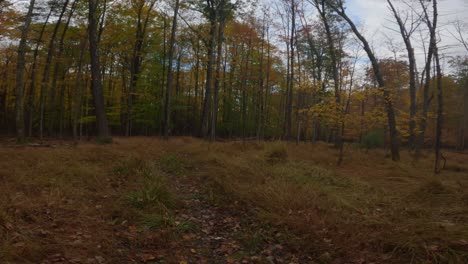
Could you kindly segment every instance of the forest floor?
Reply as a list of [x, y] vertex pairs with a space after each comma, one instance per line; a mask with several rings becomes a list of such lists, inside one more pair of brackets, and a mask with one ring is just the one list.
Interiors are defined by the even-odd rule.
[[326, 144], [263, 142], [228, 142], [211, 144], [194, 138], [174, 138], [167, 142], [154, 138], [116, 138], [111, 145], [99, 145], [89, 142], [49, 141], [19, 146], [4, 140], [0, 144], [0, 263], [293, 263], [468, 263], [468, 154], [445, 151], [447, 166], [441, 175], [432, 175], [432, 155], [428, 154], [415, 164], [408, 153], [403, 153], [401, 163], [392, 163], [381, 149], [366, 151], [350, 145], [346, 147], [344, 165], [335, 167], [337, 150]]

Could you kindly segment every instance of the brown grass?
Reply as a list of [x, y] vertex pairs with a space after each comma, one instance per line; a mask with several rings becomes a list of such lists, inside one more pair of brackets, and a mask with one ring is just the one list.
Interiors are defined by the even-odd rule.
[[[209, 145], [203, 142], [195, 142], [184, 147], [183, 151], [190, 153], [191, 162], [203, 168], [201, 173], [215, 182], [222, 193], [256, 208], [259, 218], [268, 223], [287, 227], [300, 238], [292, 245], [299, 249], [321, 254], [328, 251], [327, 258], [344, 261], [350, 257], [367, 259], [371, 261], [400, 263], [407, 261], [465, 263], [468, 259], [468, 208], [466, 204], [468, 175], [460, 171], [447, 170], [435, 178], [432, 173], [432, 161], [429, 153], [418, 163], [412, 165], [409, 153], [403, 153], [403, 161], [395, 164], [386, 158], [383, 151], [373, 150], [368, 153], [351, 147], [347, 147], [344, 165], [338, 169], [335, 165], [338, 151], [327, 145], [269, 143], [238, 147], [240, 143], [229, 143]], [[466, 155], [447, 152], [448, 164], [460, 164]]]
[[[190, 176], [199, 176], [207, 180], [207, 191], [216, 203], [238, 201], [267, 225], [281, 228], [287, 236], [287, 242], [292, 248], [315, 255], [326, 263], [366, 260], [382, 263], [466, 263], [468, 256], [468, 178], [466, 172], [466, 154], [446, 153], [449, 169], [437, 177], [432, 174], [432, 155], [428, 154], [415, 165], [408, 153], [402, 153], [402, 162], [394, 163], [385, 158], [385, 151], [379, 150], [362, 151], [347, 145], [343, 167], [336, 168], [337, 151], [326, 144], [247, 143], [233, 142], [212, 144], [192, 138], [175, 138], [168, 142], [149, 138], [117, 139], [112, 145], [80, 144], [76, 147], [58, 142], [56, 148], [0, 147], [0, 207], [0, 260], [24, 263], [33, 263], [53, 255], [88, 259], [103, 256], [108, 261], [120, 261], [135, 248], [149, 248], [157, 252], [166, 239], [163, 235], [156, 237], [143, 230], [133, 233], [133, 226], [145, 226], [163, 230], [165, 224], [170, 225], [170, 211], [177, 206], [177, 196], [164, 176], [167, 172], [176, 175], [183, 170]], [[115, 233], [126, 234], [126, 238], [116, 237]]]

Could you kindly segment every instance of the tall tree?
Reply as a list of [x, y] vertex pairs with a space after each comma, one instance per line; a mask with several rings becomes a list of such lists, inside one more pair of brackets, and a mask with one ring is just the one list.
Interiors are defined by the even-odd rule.
[[[50, 121], [48, 126], [49, 134], [52, 134], [54, 130], [54, 125], [59, 118], [62, 124], [62, 120], [61, 116], [64, 112], [59, 110], [62, 106], [63, 96], [65, 85], [61, 85], [59, 100], [56, 100], [56, 95], [59, 72], [64, 80], [67, 71], [66, 67], [63, 63], [63, 55], [65, 48], [65, 38], [70, 25], [71, 21], [79, 0], [73, 0], [69, 13], [62, 31], [58, 43], [58, 51], [55, 62], [52, 77], [52, 83], [50, 93], [50, 112], [51, 116]], [[60, 136], [62, 136], [62, 129], [60, 126]]]
[[410, 102], [410, 111], [409, 134], [409, 144], [411, 148], [414, 148], [415, 140], [416, 118], [417, 111], [416, 98], [416, 69], [416, 59], [414, 49], [412, 44], [411, 37], [414, 32], [418, 27], [419, 23], [419, 19], [412, 21], [409, 30], [406, 26], [398, 11], [393, 4], [391, 0], [386, 0], [398, 24], [400, 33], [404, 41], [408, 56], [409, 66], [409, 80]]
[[386, 108], [390, 137], [391, 153], [393, 161], [400, 161], [399, 144], [399, 137], [397, 128], [396, 123], [395, 113], [390, 88], [386, 86], [384, 79], [382, 75], [378, 61], [373, 52], [366, 38], [359, 31], [354, 23], [351, 19], [347, 14], [345, 10], [344, 5], [342, 0], [337, 0], [335, 4], [332, 0], [326, 0], [327, 4], [339, 15], [349, 24], [352, 30], [356, 36], [361, 42], [371, 62], [374, 74], [379, 87], [383, 93]]
[[[340, 85], [339, 66], [337, 52], [335, 42], [334, 35], [332, 31], [332, 27], [326, 5], [324, 0], [314, 0], [313, 3], [318, 11], [325, 30], [327, 41], [328, 46], [328, 50], [331, 61], [332, 72], [334, 87], [335, 98], [336, 108], [336, 113], [339, 114], [342, 112], [341, 106], [340, 89]], [[339, 127], [335, 133], [335, 143], [338, 148], [341, 149], [341, 145], [343, 144], [341, 136], [342, 133]]]
[[424, 146], [425, 140], [425, 136], [427, 125], [427, 121], [430, 102], [433, 98], [429, 96], [430, 91], [432, 62], [437, 46], [436, 32], [438, 23], [437, 2], [433, 0], [433, 12], [432, 21], [429, 15], [428, 8], [424, 0], [419, 0], [421, 6], [423, 10], [423, 14], [425, 23], [429, 31], [430, 35], [429, 45], [427, 55], [426, 62], [424, 70], [425, 74], [425, 81], [423, 91], [422, 116], [419, 131], [420, 129], [420, 134], [417, 140], [416, 145], [415, 159], [419, 158], [421, 154], [421, 150]]
[[174, 13], [172, 23], [171, 35], [170, 40], [169, 46], [168, 63], [168, 69], [166, 87], [165, 99], [164, 120], [164, 124], [163, 122], [164, 128], [163, 133], [165, 139], [168, 139], [170, 131], [171, 99], [171, 88], [173, 76], [172, 75], [172, 68], [174, 52], [175, 41], [177, 28], [177, 19], [179, 8], [180, 0], [176, 0], [174, 8]]
[[34, 108], [35, 108], [34, 104], [36, 93], [36, 76], [38, 65], [38, 58], [40, 45], [41, 45], [45, 30], [53, 10], [51, 7], [50, 10], [42, 27], [38, 37], [34, 51], [33, 58], [33, 62], [31, 68], [30, 78], [30, 82], [28, 94], [29, 94], [28, 99], [26, 115], [26, 122], [29, 136], [32, 136]]
[[293, 101], [294, 92], [295, 74], [295, 68], [294, 70], [295, 62], [295, 48], [296, 42], [295, 44], [296, 34], [296, 16], [297, 6], [295, 0], [290, 0], [291, 24], [289, 44], [290, 49], [290, 53], [289, 60], [290, 58], [289, 67], [289, 82], [287, 98], [286, 109], [286, 131], [285, 138], [289, 140], [292, 135], [292, 123]]
[[219, 92], [220, 88], [221, 78], [221, 70], [222, 52], [224, 37], [224, 29], [228, 19], [229, 19], [235, 7], [236, 6], [229, 1], [231, 0], [218, 0], [217, 11], [218, 14], [217, 17], [218, 22], [217, 45], [215, 80], [213, 98], [213, 103], [210, 140], [214, 141], [216, 137], [216, 130], [218, 119]]
[[18, 143], [23, 143], [25, 140], [25, 131], [24, 108], [24, 86], [25, 82], [24, 78], [25, 66], [25, 57], [27, 46], [27, 40], [34, 9], [35, 0], [30, 0], [28, 11], [25, 18], [25, 21], [21, 29], [21, 38], [18, 46], [17, 53], [16, 81], [16, 97], [15, 110], [16, 114], [15, 118], [16, 124], [16, 137]]
[[153, 8], [156, 3], [156, 0], [150, 0], [149, 2], [146, 0], [132, 0], [132, 5], [136, 12], [137, 16], [136, 28], [135, 37], [135, 41], [133, 47], [133, 52], [131, 60], [130, 79], [130, 84], [128, 90], [128, 97], [126, 131], [126, 136], [130, 136], [132, 131], [133, 115], [133, 105], [135, 96], [134, 95], [136, 89], [143, 60], [143, 51], [148, 25]]
[[88, 0], [89, 7], [88, 14], [88, 35], [90, 56], [91, 68], [91, 86], [94, 103], [96, 119], [97, 129], [98, 141], [105, 143], [112, 140], [108, 126], [103, 91], [100, 62], [99, 43], [99, 0]]
[[[70, 0], [65, 0], [62, 5], [62, 8], [52, 34], [49, 41], [47, 55], [45, 64], [43, 72], [41, 87], [40, 98], [40, 115], [39, 134], [42, 139], [43, 134], [45, 119], [46, 97], [47, 92], [49, 87], [50, 71], [51, 66], [53, 58], [55, 54], [55, 43], [59, 28], [63, 17], [66, 11], [69, 1]], [[57, 3], [50, 3], [53, 4], [59, 4]]]
[[205, 92], [202, 111], [201, 132], [201, 136], [205, 137], [208, 136], [210, 121], [210, 109], [212, 97], [213, 66], [215, 62], [215, 55], [214, 51], [216, 42], [215, 39], [216, 39], [217, 19], [218, 15], [216, 7], [217, 0], [206, 0], [206, 2], [200, 4], [200, 9], [205, 17], [207, 18], [210, 24], [209, 39], [207, 47], [207, 59], [205, 87]]

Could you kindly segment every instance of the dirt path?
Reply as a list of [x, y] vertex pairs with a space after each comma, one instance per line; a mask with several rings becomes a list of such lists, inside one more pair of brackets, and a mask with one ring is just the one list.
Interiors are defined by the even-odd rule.
[[267, 230], [254, 220], [252, 215], [235, 203], [229, 205], [219, 206], [209, 201], [209, 195], [202, 189], [206, 183], [199, 179], [184, 177], [178, 177], [174, 182], [177, 193], [183, 194], [182, 199], [185, 204], [184, 208], [176, 212], [176, 220], [181, 223], [194, 223], [197, 227], [193, 233], [184, 235], [179, 245], [186, 254], [181, 259], [179, 263], [309, 263], [304, 256], [300, 258], [276, 240], [280, 240], [282, 234], [278, 231], [272, 230]]

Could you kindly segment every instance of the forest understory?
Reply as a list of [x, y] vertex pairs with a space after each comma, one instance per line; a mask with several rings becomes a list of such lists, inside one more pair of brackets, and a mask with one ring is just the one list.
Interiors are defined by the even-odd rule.
[[354, 145], [345, 145], [345, 159], [340, 167], [336, 167], [337, 151], [332, 145], [325, 144], [246, 141], [238, 141], [212, 143], [189, 137], [172, 138], [168, 141], [146, 137], [116, 138], [112, 144], [100, 145], [93, 142], [53, 141], [34, 142], [17, 146], [13, 140], [1, 139], [0, 158], [0, 263], [361, 263], [468, 263], [468, 153], [443, 151], [448, 163], [440, 175], [434, 176], [432, 168], [433, 156], [427, 152], [417, 163], [412, 163], [408, 151], [401, 152], [405, 162], [393, 163], [383, 150], [363, 150]]

